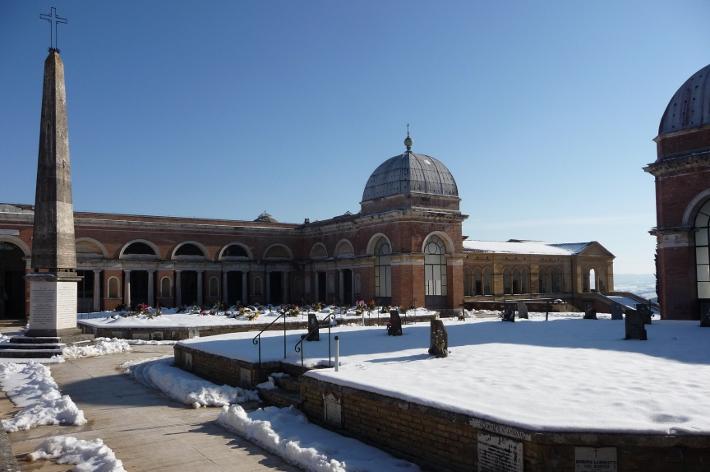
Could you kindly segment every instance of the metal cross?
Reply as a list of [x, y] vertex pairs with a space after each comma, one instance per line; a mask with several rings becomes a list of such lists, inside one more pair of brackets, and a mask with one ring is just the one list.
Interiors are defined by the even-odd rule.
[[40, 14], [40, 19], [48, 21], [50, 24], [50, 50], [56, 49], [58, 52], [57, 44], [58, 46], [57, 39], [58, 24], [68, 24], [67, 18], [59, 17], [56, 13], [55, 7], [50, 7], [50, 14]]

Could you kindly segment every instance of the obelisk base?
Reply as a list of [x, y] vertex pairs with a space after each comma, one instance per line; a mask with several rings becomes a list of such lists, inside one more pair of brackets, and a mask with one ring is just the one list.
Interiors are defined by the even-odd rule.
[[77, 283], [82, 279], [74, 273], [59, 274], [51, 273], [33, 273], [26, 276], [30, 284], [30, 308], [29, 327], [24, 336], [33, 337], [59, 337], [76, 335], [79, 331], [77, 327]]

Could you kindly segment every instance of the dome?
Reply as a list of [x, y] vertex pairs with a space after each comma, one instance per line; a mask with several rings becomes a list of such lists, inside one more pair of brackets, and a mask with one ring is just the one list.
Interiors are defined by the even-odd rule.
[[[414, 153], [409, 149], [402, 154], [392, 157], [376, 168], [369, 178], [363, 193], [362, 201], [364, 201], [401, 194], [418, 193], [439, 196], [458, 197], [457, 185], [451, 173], [443, 163], [428, 155]], [[408, 147], [411, 148], [411, 139]]]
[[659, 126], [659, 136], [680, 131], [703, 127], [710, 124], [710, 64], [694, 74], [678, 89], [670, 101], [664, 113]]

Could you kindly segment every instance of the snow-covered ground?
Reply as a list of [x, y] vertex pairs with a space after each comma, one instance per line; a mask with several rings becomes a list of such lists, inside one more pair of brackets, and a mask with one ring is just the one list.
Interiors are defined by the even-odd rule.
[[304, 415], [292, 407], [284, 408], [268, 407], [247, 413], [241, 406], [225, 407], [217, 420], [219, 424], [258, 444], [287, 461], [307, 471], [322, 472], [369, 471], [373, 472], [388, 471], [416, 471], [420, 469], [415, 465], [393, 457], [380, 450], [364, 444], [354, 439], [342, 436], [319, 427], [308, 422]]
[[[329, 369], [313, 370], [306, 375], [342, 385], [351, 386], [422, 404], [536, 430], [577, 430], [679, 433], [710, 432], [710, 330], [699, 329], [697, 321], [657, 321], [647, 327], [649, 341], [625, 341], [623, 321], [567, 319], [558, 316], [549, 322], [539, 321], [541, 314], [535, 314], [531, 320], [508, 323], [493, 319], [468, 321], [444, 320], [448, 331], [450, 356], [441, 360], [427, 355], [430, 333], [428, 322], [406, 326], [402, 337], [389, 337], [382, 327], [338, 327], [332, 331], [341, 338], [341, 367], [339, 373]], [[247, 332], [181, 341], [190, 347], [229, 357], [255, 361], [258, 353]], [[321, 332], [321, 341], [304, 343], [306, 365], [326, 364], [329, 339]], [[283, 355], [280, 333], [264, 333], [261, 343], [263, 360], [280, 360]], [[301, 333], [293, 333], [288, 338], [287, 362], [298, 364], [301, 358], [292, 350]]]
[[196, 408], [203, 406], [224, 406], [236, 403], [260, 400], [256, 391], [223, 385], [217, 385], [174, 366], [173, 356], [126, 362], [121, 366], [124, 371], [143, 384], [147, 386], [163, 392], [167, 396], [177, 401]]
[[129, 343], [124, 340], [113, 338], [96, 338], [93, 344], [81, 345], [73, 345], [65, 347], [62, 351], [62, 354], [65, 359], [74, 359], [86, 357], [93, 357], [111, 354], [132, 351]]
[[60, 464], [70, 464], [77, 465], [71, 470], [79, 472], [125, 472], [122, 461], [118, 460], [112, 450], [104, 444], [100, 438], [90, 441], [82, 440], [69, 436], [56, 436], [44, 440], [35, 451], [29, 454], [28, 459], [33, 462], [42, 459], [53, 460]]
[[0, 363], [0, 385], [14, 404], [22, 408], [13, 418], [1, 420], [3, 428], [9, 432], [29, 429], [36, 426], [61, 424], [80, 425], [87, 423], [83, 411], [78, 408], [68, 395], [61, 395], [48, 367], [36, 362], [30, 362], [25, 364], [9, 363]]
[[[85, 324], [97, 327], [135, 328], [148, 327], [164, 328], [210, 326], [256, 325], [267, 324], [279, 316], [278, 310], [274, 309], [264, 312], [252, 319], [234, 312], [220, 312], [210, 315], [164, 312], [159, 316], [150, 317], [145, 315], [123, 316], [115, 312], [99, 312], [95, 318], [80, 320]], [[336, 307], [327, 307], [315, 314], [321, 320], [331, 312], [339, 322], [355, 322], [361, 319], [363, 315], [358, 315], [353, 307], [343, 311]], [[295, 316], [286, 316], [286, 322], [307, 322], [308, 314], [303, 312]], [[409, 316], [418, 315], [434, 314], [434, 312], [421, 308], [407, 311]], [[369, 316], [366, 310], [363, 317], [375, 317], [389, 318], [389, 313], [381, 313], [377, 310], [373, 310]]]

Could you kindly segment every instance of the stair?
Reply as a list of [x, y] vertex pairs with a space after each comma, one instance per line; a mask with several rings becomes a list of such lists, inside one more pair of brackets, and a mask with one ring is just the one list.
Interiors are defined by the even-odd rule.
[[298, 378], [286, 374], [282, 375], [272, 375], [271, 377], [277, 388], [257, 388], [259, 395], [263, 402], [269, 405], [279, 407], [285, 407], [292, 406], [299, 407], [302, 402], [300, 394], [300, 382]]
[[62, 350], [65, 346], [58, 337], [38, 337], [16, 336], [11, 338], [9, 342], [0, 343], [0, 358], [50, 358], [56, 355], [62, 355]]

